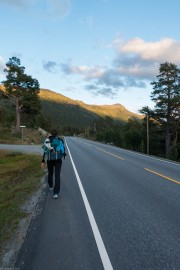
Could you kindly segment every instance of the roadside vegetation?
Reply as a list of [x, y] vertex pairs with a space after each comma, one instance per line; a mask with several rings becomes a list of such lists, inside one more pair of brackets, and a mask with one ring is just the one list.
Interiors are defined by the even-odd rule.
[[0, 144], [20, 144], [24, 145], [28, 144], [41, 144], [45, 137], [37, 130], [32, 128], [24, 128], [23, 131], [23, 140], [22, 137], [22, 133], [16, 133], [14, 129], [15, 128], [3, 127], [0, 124]]
[[41, 183], [41, 179], [44, 174], [44, 172], [40, 169], [41, 157], [37, 155], [32, 155], [9, 151], [1, 150], [0, 153], [0, 214], [0, 244], [1, 242], [0, 251], [1, 254], [3, 250], [3, 245], [8, 241], [15, 230], [16, 230], [19, 223], [20, 219], [26, 216], [26, 213], [22, 210], [22, 206], [39, 187]]

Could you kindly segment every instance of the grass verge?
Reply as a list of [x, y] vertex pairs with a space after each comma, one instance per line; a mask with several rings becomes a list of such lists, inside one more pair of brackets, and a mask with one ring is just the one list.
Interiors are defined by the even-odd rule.
[[12, 128], [2, 128], [0, 125], [0, 143], [3, 144], [42, 144], [42, 141], [44, 141], [45, 137], [37, 130], [34, 129], [24, 128], [23, 133], [23, 141], [22, 138], [22, 130], [20, 133], [16, 133], [14, 129]]
[[[0, 218], [0, 242], [5, 244], [10, 238], [12, 234], [16, 229], [19, 223], [20, 219], [26, 215], [20, 207], [27, 201], [34, 191], [36, 191], [40, 186], [40, 181], [44, 173], [40, 168], [41, 157], [37, 155], [22, 154], [22, 153], [1, 150], [0, 155]], [[3, 245], [1, 243], [0, 253], [2, 253]]]

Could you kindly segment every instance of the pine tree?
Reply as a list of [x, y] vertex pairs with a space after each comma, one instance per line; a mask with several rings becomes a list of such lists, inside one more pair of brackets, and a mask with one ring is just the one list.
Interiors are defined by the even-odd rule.
[[37, 80], [26, 74], [25, 73], [25, 67], [21, 66], [21, 64], [20, 59], [17, 58], [12, 56], [6, 64], [6, 69], [5, 67], [4, 71], [6, 74], [6, 80], [2, 82], [4, 85], [5, 89], [4, 93], [9, 100], [14, 107], [15, 105], [16, 115], [16, 132], [20, 131], [21, 118], [20, 120], [21, 112], [23, 112], [27, 114], [31, 114], [38, 113], [40, 110], [40, 100], [38, 96], [38, 95], [40, 88], [39, 83]]
[[162, 126], [165, 132], [165, 137], [166, 145], [165, 150], [167, 159], [169, 156], [171, 143], [177, 143], [177, 139], [178, 137], [177, 133], [179, 132], [180, 116], [180, 70], [175, 64], [171, 63], [165, 62], [166, 63], [160, 64], [159, 73], [160, 74], [156, 76], [159, 81], [154, 81], [150, 84], [153, 85], [153, 90], [154, 90], [151, 94], [151, 99], [156, 102], [155, 109], [156, 118]]

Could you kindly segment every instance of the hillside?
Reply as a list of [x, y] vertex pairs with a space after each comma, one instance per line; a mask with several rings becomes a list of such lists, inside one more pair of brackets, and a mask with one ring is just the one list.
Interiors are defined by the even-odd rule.
[[[140, 118], [140, 115], [128, 111], [125, 107], [120, 104], [108, 105], [89, 105], [84, 103], [84, 102], [71, 99], [61, 94], [45, 89], [41, 89], [39, 95], [41, 102], [41, 107], [42, 107], [41, 111], [44, 116], [46, 120], [52, 122], [53, 126], [60, 127], [65, 127], [80, 128], [84, 130], [85, 127], [92, 125], [93, 121], [98, 119], [102, 117], [108, 116], [112, 117], [115, 121], [126, 122], [129, 118], [133, 117]], [[1, 99], [0, 100], [0, 107], [3, 108], [8, 109], [9, 114], [14, 115], [14, 108], [11, 107], [11, 105]], [[3, 85], [0, 85], [0, 89], [3, 90]]]
[[98, 119], [101, 117], [109, 116], [113, 118], [117, 121], [125, 122], [131, 117], [135, 117], [140, 118], [140, 116], [127, 110], [125, 107], [120, 104], [110, 105], [88, 105], [81, 101], [74, 100], [66, 97], [61, 94], [53, 92], [53, 91], [45, 89], [41, 89], [39, 96], [40, 96], [42, 107], [42, 112], [47, 118], [52, 119], [57, 126], [66, 126], [79, 127], [84, 128], [82, 127], [88, 126], [92, 124], [94, 120]]

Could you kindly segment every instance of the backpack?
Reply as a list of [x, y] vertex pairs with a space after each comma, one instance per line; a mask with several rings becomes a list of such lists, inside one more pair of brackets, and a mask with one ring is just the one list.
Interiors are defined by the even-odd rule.
[[48, 160], [54, 160], [61, 159], [63, 155], [64, 157], [65, 151], [65, 149], [63, 140], [56, 136], [49, 136], [44, 142], [43, 146], [42, 147], [44, 150], [45, 155], [46, 155]]

